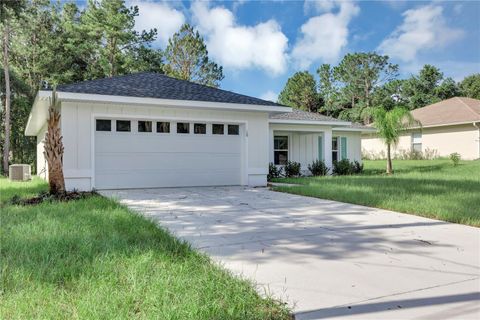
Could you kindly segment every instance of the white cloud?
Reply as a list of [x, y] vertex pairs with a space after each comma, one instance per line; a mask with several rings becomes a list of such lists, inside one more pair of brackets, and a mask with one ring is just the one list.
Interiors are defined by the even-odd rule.
[[378, 49], [391, 57], [399, 59], [403, 61], [414, 61], [419, 51], [438, 47], [442, 47], [462, 37], [464, 33], [462, 29], [457, 29], [447, 26], [443, 13], [443, 8], [436, 5], [428, 5], [413, 9], [408, 10], [403, 13], [404, 20], [402, 24], [379, 45]]
[[260, 99], [269, 101], [276, 102], [278, 98], [278, 94], [270, 90], [266, 91], [268, 92], [265, 92], [259, 97]]
[[360, 9], [357, 5], [351, 2], [339, 1], [335, 1], [322, 5], [316, 10], [324, 10], [328, 9], [339, 8], [337, 13], [330, 12], [310, 18], [306, 23], [301, 26], [301, 37], [298, 39], [292, 52], [292, 56], [302, 68], [308, 68], [313, 62], [318, 61], [333, 63], [337, 61], [342, 51], [348, 43], [348, 37], [349, 33], [348, 26], [352, 18], [358, 14]]
[[238, 25], [232, 12], [224, 7], [218, 7], [210, 8], [207, 2], [194, 2], [191, 7], [193, 15], [192, 18], [197, 27], [206, 38], [207, 46], [210, 55], [223, 66], [235, 69], [260, 68], [265, 70], [276, 76], [286, 71], [287, 64], [287, 49], [288, 39], [283, 33], [278, 23], [272, 19], [254, 26], [246, 26]]
[[139, 9], [139, 16], [136, 17], [135, 22], [135, 29], [138, 31], [147, 30], [156, 28], [158, 35], [155, 44], [163, 47], [168, 43], [168, 39], [177, 31], [179, 30], [181, 26], [185, 21], [185, 17], [182, 12], [170, 6], [169, 4], [160, 2], [142, 1], [137, 0], [129, 2], [128, 5], [136, 5]]

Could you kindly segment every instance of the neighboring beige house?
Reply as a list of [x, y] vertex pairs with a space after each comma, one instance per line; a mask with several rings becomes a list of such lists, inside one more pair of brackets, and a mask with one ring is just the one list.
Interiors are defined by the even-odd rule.
[[[420, 126], [416, 126], [407, 130], [401, 136], [398, 144], [393, 150], [394, 156], [398, 157], [413, 150], [421, 152], [429, 156], [447, 156], [455, 152], [459, 153], [462, 159], [471, 160], [480, 158], [480, 100], [462, 97], [455, 97], [411, 111], [413, 117], [422, 124]], [[362, 153], [369, 158], [383, 158], [386, 152], [386, 145], [373, 133], [364, 133], [362, 136]]]

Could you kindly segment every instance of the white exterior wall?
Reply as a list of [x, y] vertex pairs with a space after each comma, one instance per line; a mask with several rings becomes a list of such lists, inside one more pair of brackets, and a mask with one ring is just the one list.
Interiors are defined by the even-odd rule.
[[47, 124], [45, 123], [41, 130], [39, 132], [36, 138], [37, 142], [36, 153], [36, 175], [44, 179], [48, 179], [48, 167], [47, 162], [45, 158], [44, 153], [45, 135], [47, 131]]
[[93, 152], [94, 140], [94, 117], [113, 118], [117, 117], [121, 118], [163, 120], [188, 120], [230, 122], [237, 122], [245, 125], [246, 131], [244, 157], [244, 178], [242, 184], [253, 186], [265, 186], [268, 169], [268, 112], [249, 112], [174, 108], [150, 106], [135, 106], [105, 103], [77, 102], [63, 102], [61, 108], [61, 122], [63, 141], [65, 149], [64, 158], [64, 174], [67, 189], [89, 190], [95, 187], [94, 174], [94, 156]]
[[[450, 126], [427, 128], [421, 130], [422, 136], [421, 140], [422, 144], [422, 150], [435, 150], [438, 156], [447, 156], [455, 152], [459, 153], [462, 159], [471, 160], [480, 158], [480, 148], [479, 143], [480, 135], [479, 130], [471, 124]], [[364, 153], [386, 156], [386, 146], [381, 139], [377, 138], [374, 134], [362, 136], [362, 149]], [[400, 136], [398, 145], [393, 148], [393, 155], [398, 154], [401, 150], [410, 151], [412, 147], [412, 132], [420, 132], [420, 130], [410, 130]]]
[[[339, 131], [335, 130], [331, 133], [333, 137], [347, 137], [347, 158], [351, 161], [356, 161], [361, 162], [362, 154], [361, 156], [362, 144], [361, 133], [356, 131]], [[339, 149], [341, 152], [341, 147], [339, 143]]]
[[[318, 137], [322, 137], [323, 153], [324, 160], [328, 167], [332, 167], [331, 144], [331, 137], [347, 137], [347, 158], [351, 161], [361, 161], [361, 136], [360, 132], [332, 130], [331, 126], [311, 125], [298, 125], [276, 124], [270, 124], [270, 151], [269, 156], [270, 162], [274, 162], [274, 153], [273, 138], [277, 135], [289, 136], [289, 148], [288, 157], [290, 161], [300, 162], [302, 173], [309, 174], [308, 165], [318, 159], [319, 152], [318, 147]], [[341, 149], [338, 151], [340, 156]]]

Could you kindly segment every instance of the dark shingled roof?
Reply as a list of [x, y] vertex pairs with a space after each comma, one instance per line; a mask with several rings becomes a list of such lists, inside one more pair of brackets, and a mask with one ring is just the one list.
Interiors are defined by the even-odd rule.
[[276, 103], [211, 87], [173, 78], [165, 75], [151, 72], [144, 72], [93, 80], [57, 86], [57, 91], [64, 92], [107, 95], [137, 97], [165, 99], [216, 102], [223, 103], [245, 104], [269, 106], [283, 106]]
[[277, 114], [270, 116], [270, 119], [289, 120], [293, 120], [314, 121], [318, 121], [341, 122], [348, 122], [331, 117], [323, 115], [316, 113], [304, 111], [296, 109], [292, 109], [292, 112], [283, 113]]

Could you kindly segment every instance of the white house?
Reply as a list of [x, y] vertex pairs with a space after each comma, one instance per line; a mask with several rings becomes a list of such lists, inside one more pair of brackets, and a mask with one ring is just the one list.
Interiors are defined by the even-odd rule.
[[[281, 166], [288, 160], [300, 162], [304, 171], [313, 160], [323, 159], [330, 168], [334, 159], [361, 160], [361, 132], [369, 129], [322, 115], [296, 110], [274, 103], [153, 73], [138, 73], [59, 86], [56, 91], [57, 107], [61, 114], [61, 129], [65, 151], [63, 160], [66, 189], [90, 190], [95, 189], [233, 185], [266, 186], [269, 161]], [[45, 178], [48, 173], [43, 151], [48, 107], [53, 91], [41, 90], [36, 97], [25, 132], [26, 136], [37, 136], [37, 174]]]

